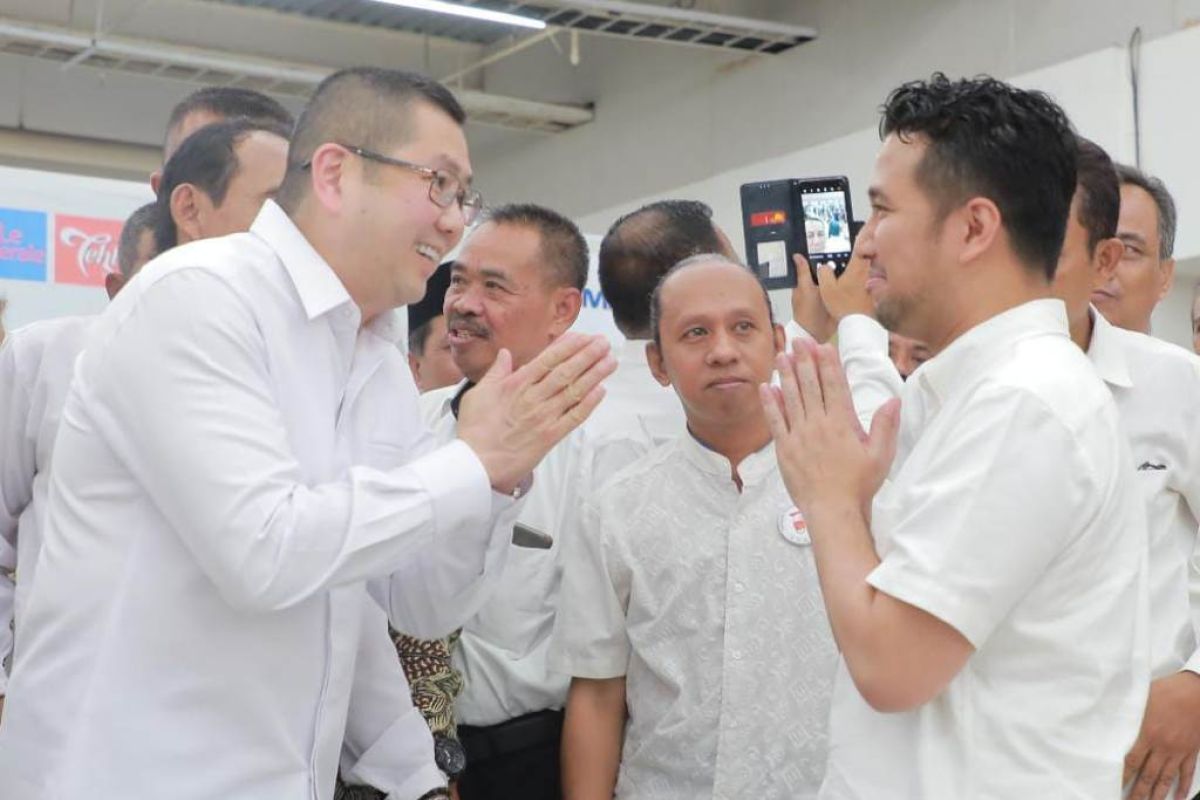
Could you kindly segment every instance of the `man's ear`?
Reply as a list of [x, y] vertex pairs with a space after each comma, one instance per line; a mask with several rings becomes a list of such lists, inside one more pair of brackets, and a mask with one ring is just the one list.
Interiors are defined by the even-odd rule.
[[192, 184], [184, 183], [176, 187], [172, 192], [169, 201], [170, 215], [178, 233], [178, 243], [196, 240], [202, 238], [202, 201], [200, 197], [201, 191]]
[[414, 380], [420, 390], [420, 359], [414, 356], [411, 352], [407, 354], [407, 358]]
[[960, 219], [959, 241], [955, 243], [960, 247], [960, 262], [971, 262], [978, 258], [991, 248], [1002, 231], [1002, 217], [998, 208], [992, 200], [982, 197], [974, 197], [969, 200], [955, 213]]
[[157, 197], [162, 178], [162, 168], [160, 168], [151, 173], [149, 177], [149, 184], [155, 196]]
[[1092, 285], [1093, 289], [1101, 287], [1110, 281], [1124, 253], [1124, 244], [1120, 239], [1113, 237], [1099, 241], [1096, 246], [1094, 263], [1095, 267]]
[[777, 323], [772, 323], [772, 330], [775, 346], [775, 350], [777, 354], [785, 352], [786, 348], [786, 332], [784, 327]]
[[346, 187], [344, 181], [348, 168], [347, 151], [334, 143], [325, 143], [314, 151], [309, 169], [310, 192], [323, 208], [329, 211], [339, 211], [342, 206]]
[[564, 333], [574, 324], [578, 317], [582, 306], [582, 293], [574, 287], [561, 287], [553, 291], [553, 314], [551, 325], [552, 340], [558, 337]]
[[666, 387], [671, 385], [670, 379], [665, 369], [660, 348], [653, 340], [646, 344], [645, 349], [650, 370], [653, 376], [662, 386]]
[[1162, 284], [1158, 299], [1160, 301], [1168, 295], [1173, 287], [1175, 272], [1175, 258], [1169, 258], [1162, 261], [1159, 267], [1161, 274]]
[[124, 287], [127, 282], [126, 276], [118, 272], [111, 272], [106, 275], [105, 282], [105, 286], [106, 292], [110, 300], [114, 299], [118, 292]]

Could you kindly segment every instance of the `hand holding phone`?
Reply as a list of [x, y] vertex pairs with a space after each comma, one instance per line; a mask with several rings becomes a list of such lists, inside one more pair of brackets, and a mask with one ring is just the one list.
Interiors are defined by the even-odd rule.
[[[797, 283], [794, 257], [799, 253], [813, 264], [832, 260], [838, 275], [847, 266], [852, 250], [852, 211], [848, 181], [843, 175], [825, 178], [789, 179], [746, 184], [740, 188], [747, 262], [757, 273], [768, 289], [796, 287]], [[815, 285], [818, 278], [814, 269], [809, 273]]]

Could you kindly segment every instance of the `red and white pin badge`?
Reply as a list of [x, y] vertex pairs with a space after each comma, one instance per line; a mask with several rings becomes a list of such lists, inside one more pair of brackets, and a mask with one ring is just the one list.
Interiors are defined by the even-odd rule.
[[792, 544], [799, 546], [810, 546], [812, 542], [808, 531], [807, 524], [802, 514], [796, 507], [792, 506], [781, 514], [778, 520], [778, 529], [783, 538]]

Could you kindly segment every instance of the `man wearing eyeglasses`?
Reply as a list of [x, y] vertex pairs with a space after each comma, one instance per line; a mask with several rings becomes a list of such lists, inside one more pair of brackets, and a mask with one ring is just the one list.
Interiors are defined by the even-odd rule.
[[518, 371], [504, 352], [461, 405], [456, 440], [438, 448], [419, 419], [415, 384], [395, 341], [403, 334], [390, 311], [422, 297], [426, 281], [477, 211], [460, 107], [444, 86], [411, 73], [365, 68], [339, 72], [322, 82], [297, 126], [278, 202], [267, 201], [249, 232], [191, 244], [166, 253], [115, 299], [97, 324], [77, 364], [56, 446], [44, 543], [17, 650], [0, 737], [0, 798], [45, 799], [330, 800], [339, 766], [349, 782], [377, 785], [402, 800], [448, 796], [425, 724], [411, 704], [383, 617], [423, 637], [443, 635], [463, 623], [486, 601], [508, 556], [514, 518], [537, 461], [595, 408], [613, 363], [600, 339], [567, 335]]

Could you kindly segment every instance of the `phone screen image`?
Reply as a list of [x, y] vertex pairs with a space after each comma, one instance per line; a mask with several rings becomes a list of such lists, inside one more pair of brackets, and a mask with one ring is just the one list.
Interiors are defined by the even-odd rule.
[[833, 255], [846, 256], [852, 251], [849, 213], [846, 201], [846, 195], [841, 189], [833, 190], [816, 189], [804, 191], [801, 196], [805, 221], [805, 229], [807, 248], [810, 259]]

